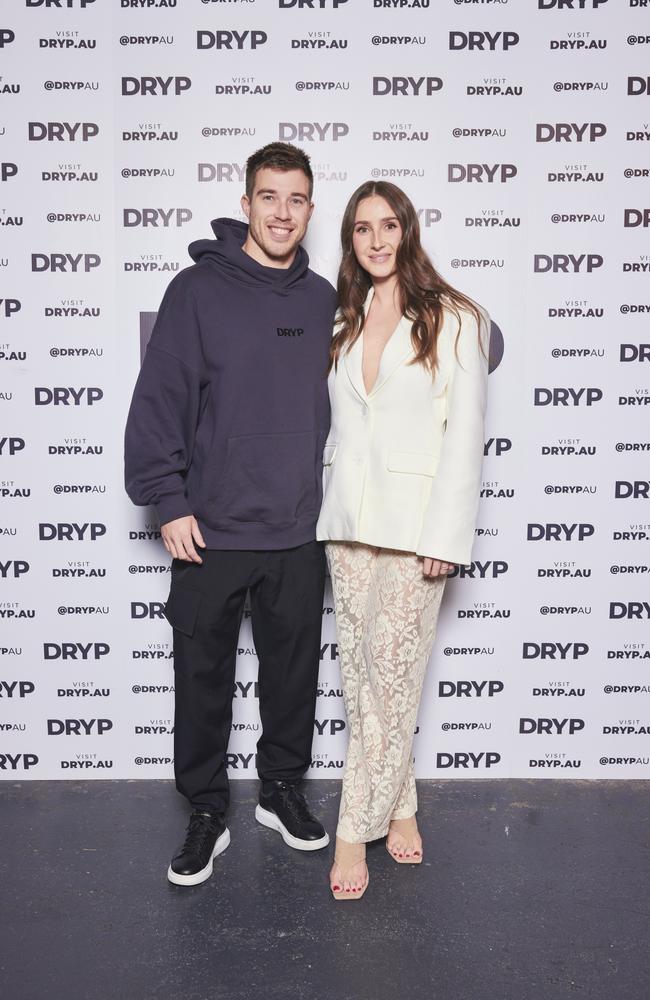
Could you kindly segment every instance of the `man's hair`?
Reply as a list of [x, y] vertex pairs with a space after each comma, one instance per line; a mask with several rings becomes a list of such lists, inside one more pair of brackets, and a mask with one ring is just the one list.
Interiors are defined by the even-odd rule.
[[274, 142], [266, 145], [252, 154], [246, 162], [246, 194], [248, 198], [252, 198], [257, 172], [264, 167], [282, 171], [299, 170], [305, 174], [309, 182], [309, 195], [310, 201], [313, 193], [313, 175], [310, 163], [310, 157], [302, 150], [291, 144], [280, 142]]

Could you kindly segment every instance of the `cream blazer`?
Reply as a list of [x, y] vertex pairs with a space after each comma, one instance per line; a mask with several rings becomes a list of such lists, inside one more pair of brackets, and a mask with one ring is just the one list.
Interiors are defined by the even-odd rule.
[[[362, 378], [363, 335], [340, 357], [337, 369], [330, 372], [328, 384], [333, 420], [323, 455], [323, 502], [317, 525], [317, 539], [357, 542], [415, 553], [461, 565], [470, 565], [479, 499], [484, 443], [484, 415], [486, 406], [490, 317], [482, 309], [480, 330], [471, 314], [461, 311], [462, 324], [455, 354], [458, 320], [446, 309], [438, 343], [439, 364], [434, 377], [421, 364], [407, 364], [415, 356], [411, 342], [411, 321], [403, 316], [384, 348], [375, 385], [367, 395]], [[371, 287], [364, 307], [366, 315], [374, 292]]]

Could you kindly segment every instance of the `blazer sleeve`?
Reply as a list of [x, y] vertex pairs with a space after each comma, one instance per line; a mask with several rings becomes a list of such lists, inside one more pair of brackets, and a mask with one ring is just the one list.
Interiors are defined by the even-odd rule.
[[475, 318], [470, 313], [463, 313], [456, 351], [452, 343], [452, 371], [446, 390], [446, 423], [439, 462], [432, 487], [417, 548], [417, 555], [443, 560], [459, 565], [471, 565], [471, 554], [479, 502], [484, 445], [484, 422], [487, 394], [490, 317], [481, 309], [481, 322], [478, 328]]
[[203, 389], [207, 383], [201, 372], [203, 364], [195, 302], [182, 271], [170, 284], [163, 298], [134, 390], [125, 428], [124, 447], [126, 492], [136, 505], [155, 505], [161, 524], [193, 513], [185, 493], [185, 476], [191, 460]]

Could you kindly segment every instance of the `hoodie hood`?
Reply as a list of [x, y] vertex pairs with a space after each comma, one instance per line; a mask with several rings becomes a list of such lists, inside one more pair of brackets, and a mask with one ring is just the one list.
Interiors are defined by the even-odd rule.
[[309, 264], [309, 256], [302, 246], [298, 246], [294, 260], [289, 268], [275, 268], [260, 264], [241, 249], [247, 238], [249, 229], [247, 224], [231, 218], [220, 218], [212, 221], [211, 225], [216, 238], [212, 240], [206, 239], [194, 241], [188, 246], [188, 251], [193, 260], [198, 263], [205, 260], [214, 265], [237, 281], [248, 286], [263, 286], [280, 294], [288, 294], [288, 290], [305, 275]]

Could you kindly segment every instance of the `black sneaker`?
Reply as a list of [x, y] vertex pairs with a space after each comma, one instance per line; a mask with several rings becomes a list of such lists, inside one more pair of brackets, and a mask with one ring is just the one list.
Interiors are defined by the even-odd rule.
[[222, 853], [230, 845], [230, 834], [225, 824], [224, 815], [196, 810], [191, 814], [184, 843], [172, 859], [167, 875], [169, 881], [177, 885], [191, 886], [202, 883], [211, 876], [213, 869], [213, 858]]
[[305, 851], [319, 850], [329, 845], [329, 837], [323, 826], [311, 813], [303, 795], [299, 792], [293, 783], [278, 780], [264, 782], [255, 811], [255, 819], [261, 824], [280, 833], [284, 842], [294, 849]]

